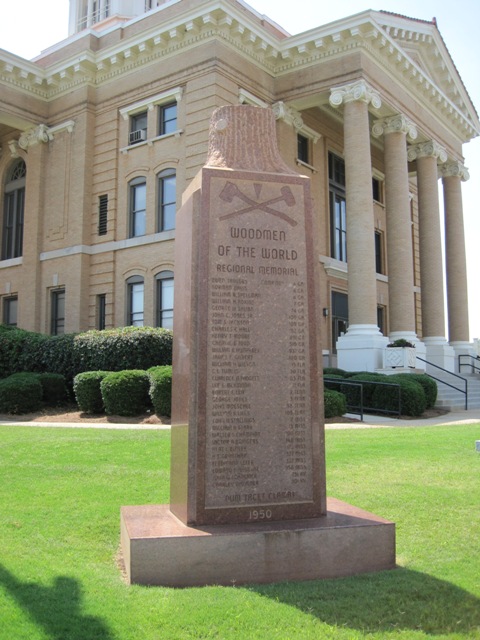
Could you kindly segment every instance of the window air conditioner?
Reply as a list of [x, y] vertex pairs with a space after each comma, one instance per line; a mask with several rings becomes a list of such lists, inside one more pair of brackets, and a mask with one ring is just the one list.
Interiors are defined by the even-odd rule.
[[129, 142], [130, 144], [134, 144], [146, 140], [146, 130], [140, 129], [141, 130], [137, 130], [130, 132], [129, 137]]

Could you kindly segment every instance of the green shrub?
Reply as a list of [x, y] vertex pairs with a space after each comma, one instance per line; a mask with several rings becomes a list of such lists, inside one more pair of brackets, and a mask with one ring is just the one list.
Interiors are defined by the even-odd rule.
[[396, 374], [399, 376], [408, 376], [412, 380], [418, 383], [423, 387], [426, 397], [426, 409], [430, 409], [434, 407], [437, 399], [438, 388], [435, 380], [426, 374]]
[[172, 366], [170, 365], [151, 367], [147, 372], [150, 377], [150, 384], [149, 393], [156, 416], [171, 416], [171, 403], [172, 381]]
[[347, 383], [352, 382], [362, 382], [363, 392], [363, 406], [366, 408], [370, 408], [374, 407], [373, 400], [373, 395], [376, 388], [376, 382], [388, 382], [388, 377], [384, 374], [379, 374], [368, 372], [356, 372], [353, 376], [349, 376], [339, 390], [346, 396], [347, 404], [348, 406], [359, 407], [361, 403], [361, 390], [357, 385], [352, 386]]
[[64, 403], [67, 401], [68, 394], [64, 376], [56, 373], [44, 373], [38, 374], [38, 378], [42, 386], [43, 392], [43, 402], [48, 406], [53, 406]]
[[[338, 391], [340, 390], [341, 382], [344, 381], [344, 377], [340, 375], [332, 374], [325, 374], [324, 379], [324, 388], [326, 389]], [[325, 378], [328, 377], [328, 380]]]
[[26, 372], [39, 372], [43, 371], [41, 363], [41, 346], [48, 338], [40, 334], [15, 328], [8, 328], [3, 325], [0, 334], [0, 378], [5, 378], [15, 373]]
[[[400, 411], [402, 415], [413, 416], [419, 416], [423, 414], [426, 408], [426, 395], [421, 384], [412, 379], [414, 375], [408, 374], [397, 374], [395, 375], [387, 376], [388, 382], [400, 385]], [[373, 395], [373, 407], [381, 410], [398, 411], [398, 395], [397, 390], [391, 387], [383, 387], [379, 385], [376, 388]]]
[[72, 385], [74, 376], [78, 373], [80, 365], [78, 357], [75, 351], [75, 334], [64, 334], [56, 336], [49, 336], [41, 346], [41, 359], [42, 371], [61, 374], [65, 377], [67, 384]]
[[79, 368], [76, 373], [83, 371], [106, 370], [113, 371], [134, 370], [146, 370], [154, 366], [172, 364], [172, 332], [162, 328], [144, 327], [124, 327], [122, 328], [99, 331], [93, 330], [75, 336], [75, 352]]
[[0, 380], [0, 412], [12, 414], [23, 414], [39, 410], [42, 404], [43, 390], [38, 375], [34, 373], [26, 372], [13, 374], [7, 378]]
[[90, 371], [77, 374], [74, 379], [73, 384], [73, 390], [76, 402], [80, 410], [85, 413], [94, 414], [103, 413], [105, 409], [101, 391], [101, 381], [111, 372], [107, 371]]
[[127, 370], [110, 373], [101, 380], [100, 385], [105, 412], [109, 415], [132, 416], [138, 415], [146, 411], [151, 405], [149, 394], [150, 380], [149, 374], [143, 370]]
[[331, 376], [339, 377], [343, 378], [347, 376], [347, 372], [345, 370], [333, 367], [327, 367], [323, 369], [323, 374], [324, 376], [333, 377]]
[[324, 412], [325, 418], [330, 418], [344, 415], [347, 410], [346, 399], [344, 394], [333, 390], [325, 389], [324, 392]]

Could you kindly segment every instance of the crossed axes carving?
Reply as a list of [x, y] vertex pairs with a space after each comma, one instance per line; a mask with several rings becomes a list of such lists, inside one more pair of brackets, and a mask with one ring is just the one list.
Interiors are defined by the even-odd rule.
[[279, 202], [285, 202], [288, 207], [295, 206], [295, 198], [289, 186], [283, 186], [280, 190], [281, 195], [262, 202], [257, 202], [242, 192], [237, 185], [229, 181], [227, 181], [219, 196], [224, 201], [230, 203], [236, 198], [240, 199], [249, 206], [225, 215], [221, 216], [220, 220], [228, 219], [258, 209], [282, 219], [292, 226], [296, 226], [297, 222], [294, 219], [282, 212], [272, 208], [269, 205]]

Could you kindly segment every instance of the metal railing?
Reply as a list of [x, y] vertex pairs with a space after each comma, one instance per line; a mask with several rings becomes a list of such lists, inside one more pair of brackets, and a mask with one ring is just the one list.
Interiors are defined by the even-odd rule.
[[[468, 408], [468, 383], [466, 379], [461, 376], [450, 371], [424, 359], [417, 355], [415, 358], [425, 363], [431, 367], [434, 367], [439, 370], [451, 377], [452, 383], [447, 382], [443, 379], [435, 376], [430, 373], [425, 373], [430, 377], [435, 380], [463, 394], [465, 399], [465, 410], [469, 409]], [[463, 388], [454, 385], [452, 378], [460, 379], [463, 384]]]
[[[469, 354], [460, 354], [458, 357], [458, 368], [460, 373], [463, 367], [470, 367], [470, 373], [474, 373], [479, 372], [480, 374], [480, 356], [473, 356]], [[462, 359], [466, 359], [465, 358], [469, 359], [469, 362], [462, 362]]]
[[[350, 381], [344, 378], [331, 378], [325, 375], [324, 383], [327, 388], [332, 388], [327, 385], [336, 385], [342, 387], [359, 387], [359, 403], [348, 402], [353, 394], [345, 394], [347, 401], [347, 412], [360, 416], [361, 421], [363, 421], [364, 413], [379, 414], [393, 415], [399, 418], [401, 414], [401, 388], [399, 384], [364, 380]], [[388, 387], [396, 390], [396, 396], [395, 401], [397, 405], [396, 409], [383, 409], [376, 407], [372, 407], [364, 406], [364, 385], [370, 385]]]

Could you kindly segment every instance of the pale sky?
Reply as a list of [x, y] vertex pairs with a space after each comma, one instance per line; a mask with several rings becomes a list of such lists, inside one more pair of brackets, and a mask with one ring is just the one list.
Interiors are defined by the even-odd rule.
[[[291, 34], [299, 33], [314, 27], [370, 9], [384, 10], [425, 20], [437, 19], [437, 25], [476, 109], [480, 113], [480, 39], [477, 32], [480, 21], [480, 2], [476, 0], [464, 0], [458, 4], [449, 0], [369, 0], [338, 0], [326, 2], [322, 0], [299, 0], [294, 3], [277, 0], [252, 0], [248, 3], [258, 12], [267, 15]], [[43, 50], [67, 37], [69, 0], [21, 0], [21, 2], [3, 2], [0, 11], [0, 48], [28, 59], [35, 57]], [[470, 172], [470, 180], [462, 185], [466, 239], [469, 287], [470, 327], [470, 338], [480, 338], [480, 291], [476, 287], [480, 271], [480, 138], [476, 138], [464, 147], [465, 164]]]

